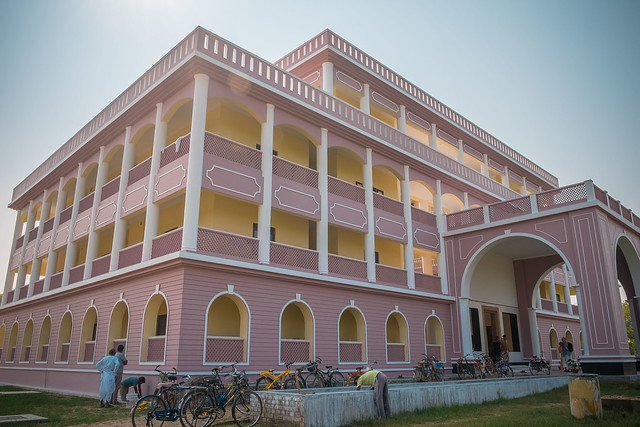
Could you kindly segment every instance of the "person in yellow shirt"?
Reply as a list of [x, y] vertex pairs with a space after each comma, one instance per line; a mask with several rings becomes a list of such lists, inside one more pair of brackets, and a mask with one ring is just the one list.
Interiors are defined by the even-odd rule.
[[378, 418], [389, 418], [391, 414], [389, 403], [389, 397], [387, 379], [386, 375], [380, 371], [376, 370], [369, 370], [359, 377], [357, 381], [357, 391], [363, 386], [371, 386], [371, 389], [375, 391], [374, 396], [374, 402], [376, 406]]

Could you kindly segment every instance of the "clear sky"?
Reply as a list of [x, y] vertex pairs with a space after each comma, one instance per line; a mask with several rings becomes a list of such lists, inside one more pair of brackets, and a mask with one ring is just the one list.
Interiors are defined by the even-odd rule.
[[[300, 0], [0, 0], [0, 127], [2, 131], [0, 165], [0, 195], [8, 205], [14, 187], [197, 26], [201, 26], [267, 60], [275, 61], [327, 27], [559, 178], [561, 186], [591, 179], [640, 216], [640, 137], [634, 126], [640, 122], [640, 0], [441, 0], [348, 0], [315, 2]], [[0, 207], [0, 270], [6, 272], [16, 212]]]

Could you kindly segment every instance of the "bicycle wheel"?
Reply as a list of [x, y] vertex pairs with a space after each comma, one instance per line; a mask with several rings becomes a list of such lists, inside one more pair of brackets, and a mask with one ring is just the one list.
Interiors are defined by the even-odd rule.
[[[294, 377], [290, 377], [285, 380], [283, 387], [285, 389], [297, 389], [298, 385], [296, 382], [296, 378]], [[303, 378], [299, 377], [298, 376], [298, 380], [300, 388], [305, 388], [305, 383]]]
[[495, 375], [495, 366], [492, 360], [491, 359], [487, 359], [485, 363], [485, 371], [487, 375], [491, 376]]
[[435, 367], [433, 371], [433, 380], [439, 382], [444, 381], [444, 369], [440, 367]]
[[542, 361], [541, 364], [541, 371], [543, 374], [550, 375], [550, 368], [545, 361]]
[[510, 365], [505, 366], [507, 367], [506, 376], [514, 377], [512, 376], [514, 376], [514, 372], [512, 368], [511, 369]]
[[[255, 389], [257, 391], [263, 391], [267, 390], [267, 387], [271, 381], [265, 377], [261, 376], [256, 380]], [[273, 390], [273, 385], [272, 388]]]
[[184, 396], [179, 406], [179, 416], [182, 426], [187, 427], [200, 427], [207, 426], [214, 422], [217, 416], [217, 406], [215, 402], [215, 398], [209, 393], [202, 389], [194, 389]]
[[343, 374], [338, 371], [334, 371], [329, 377], [329, 386], [332, 387], [345, 387], [346, 385], [346, 381]]
[[166, 410], [166, 406], [160, 397], [156, 395], [146, 395], [137, 401], [131, 412], [131, 419], [133, 427], [140, 426], [146, 426], [151, 427], [163, 425], [164, 421], [161, 421], [156, 418], [159, 412]]
[[305, 378], [305, 382], [308, 388], [320, 388], [324, 387], [324, 384], [320, 376], [314, 372], [308, 374]]
[[245, 427], [253, 426], [258, 423], [261, 417], [263, 408], [261, 399], [258, 394], [250, 390], [246, 390], [239, 392], [232, 405], [232, 416], [235, 422], [238, 426]]
[[534, 376], [539, 372], [536, 366], [534, 366], [534, 362], [530, 361], [528, 365], [529, 370], [532, 376]]

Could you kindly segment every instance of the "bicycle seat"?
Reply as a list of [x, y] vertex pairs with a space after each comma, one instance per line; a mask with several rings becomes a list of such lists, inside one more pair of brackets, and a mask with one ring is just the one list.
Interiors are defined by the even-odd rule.
[[267, 370], [269, 371], [267, 372], [272, 373], [276, 370], [272, 368], [272, 369]]
[[332, 369], [332, 366], [328, 365], [325, 365], [326, 369]]

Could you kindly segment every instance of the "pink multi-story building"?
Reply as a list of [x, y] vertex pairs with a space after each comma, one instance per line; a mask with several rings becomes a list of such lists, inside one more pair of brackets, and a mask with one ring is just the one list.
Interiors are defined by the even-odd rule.
[[524, 362], [537, 353], [558, 362], [557, 343], [565, 335], [573, 344], [584, 371], [608, 374], [636, 373], [636, 358], [629, 353], [617, 282], [621, 282], [631, 303], [635, 331], [639, 323], [635, 287], [640, 286], [640, 218], [590, 181], [559, 188], [558, 179], [328, 29], [273, 64], [201, 28], [197, 28], [16, 187], [9, 206], [18, 212], [0, 310], [0, 382], [97, 394], [95, 363], [112, 347], [125, 343], [129, 373], [150, 374], [158, 363], [186, 373], [205, 373], [213, 366], [236, 361], [250, 374], [291, 361], [303, 363], [316, 358], [345, 370], [376, 360], [383, 370], [407, 376], [423, 353], [435, 355], [451, 368], [461, 356], [491, 350], [495, 336], [508, 335], [512, 362]]

